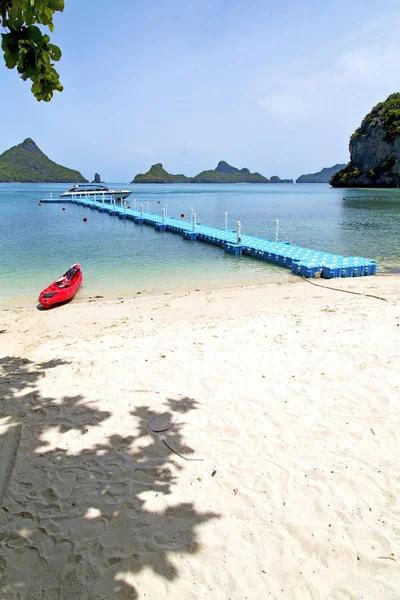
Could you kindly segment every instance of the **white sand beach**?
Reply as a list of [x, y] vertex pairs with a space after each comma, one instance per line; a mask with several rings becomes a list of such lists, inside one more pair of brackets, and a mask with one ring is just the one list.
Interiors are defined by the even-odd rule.
[[[79, 300], [46, 312], [31, 308], [0, 310], [1, 381], [0, 395], [0, 600], [129, 600], [133, 599], [212, 600], [394, 600], [400, 598], [400, 351], [400, 277], [382, 276], [309, 283], [302, 280], [244, 287], [155, 295], [138, 294], [135, 298]], [[327, 286], [383, 297], [388, 301], [332, 290]]]

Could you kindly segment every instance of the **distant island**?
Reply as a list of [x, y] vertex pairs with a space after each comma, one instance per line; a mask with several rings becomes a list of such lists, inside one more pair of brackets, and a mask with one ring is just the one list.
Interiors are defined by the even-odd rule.
[[345, 162], [344, 164], [337, 164], [331, 167], [325, 167], [320, 171], [316, 173], [310, 174], [305, 174], [300, 176], [296, 181], [296, 183], [329, 183], [332, 176], [342, 169], [346, 166]]
[[171, 174], [166, 171], [161, 163], [154, 164], [146, 174], [137, 174], [131, 183], [226, 183], [293, 183], [293, 179], [285, 179], [281, 180], [278, 176], [274, 176], [270, 180], [258, 173], [252, 173], [246, 168], [239, 169], [230, 165], [224, 161], [220, 161], [215, 169], [203, 171], [194, 177], [188, 177], [182, 174], [176, 175]]
[[0, 155], [0, 182], [26, 182], [30, 183], [39, 182], [59, 182], [63, 183], [78, 182], [87, 182], [80, 172], [62, 166], [52, 161], [42, 152], [31, 138], [27, 138], [21, 143], [11, 148]]
[[252, 173], [246, 168], [239, 169], [230, 165], [224, 161], [220, 161], [215, 170], [207, 170], [200, 173], [191, 180], [191, 183], [269, 183], [269, 179], [257, 173]]
[[164, 169], [162, 163], [157, 163], [152, 166], [148, 172], [144, 174], [137, 174], [131, 183], [147, 183], [152, 184], [179, 183], [190, 183], [192, 179], [180, 174], [176, 175], [170, 174]]
[[351, 136], [349, 145], [350, 155], [350, 162], [332, 177], [330, 182], [333, 187], [400, 187], [400, 93], [393, 93], [383, 102], [378, 103], [366, 116], [359, 127]]
[[281, 179], [277, 176], [273, 175], [275, 176], [271, 176], [270, 181], [270, 183], [280, 183], [278, 184], [288, 183], [293, 184], [293, 179]]

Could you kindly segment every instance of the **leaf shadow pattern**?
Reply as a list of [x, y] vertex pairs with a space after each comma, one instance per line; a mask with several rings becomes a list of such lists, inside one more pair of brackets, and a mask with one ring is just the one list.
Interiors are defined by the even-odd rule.
[[[111, 416], [109, 412], [100, 410], [81, 395], [59, 398], [43, 397], [37, 387], [38, 381], [48, 370], [67, 363], [56, 360], [35, 364], [24, 358], [7, 357], [0, 359], [0, 368], [3, 374], [0, 384], [0, 566], [0, 600], [131, 600], [139, 597], [134, 575], [148, 568], [161, 580], [156, 584], [165, 596], [165, 581], [177, 580], [179, 573], [173, 558], [198, 551], [197, 527], [218, 516], [213, 513], [199, 513], [191, 502], [168, 505], [167, 497], [176, 481], [175, 472], [183, 467], [180, 460], [162, 443], [160, 436], [147, 427], [149, 419], [161, 417], [147, 406], [138, 406], [130, 414], [138, 423], [138, 434], [126, 436], [113, 434], [89, 448], [84, 446], [87, 428], [100, 427]], [[186, 398], [181, 400], [168, 399], [168, 411], [161, 416], [172, 423], [177, 410], [182, 414], [197, 407], [196, 401]], [[46, 434], [50, 430], [75, 438], [71, 448], [59, 447], [46, 448]], [[182, 441], [181, 425], [168, 431], [168, 440], [181, 454], [194, 452]], [[153, 509], [147, 508], [149, 498]]]

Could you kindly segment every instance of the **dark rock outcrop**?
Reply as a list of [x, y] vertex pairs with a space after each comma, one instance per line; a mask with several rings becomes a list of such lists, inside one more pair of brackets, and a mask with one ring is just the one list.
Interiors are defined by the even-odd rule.
[[42, 152], [31, 138], [27, 138], [20, 144], [11, 148], [0, 155], [0, 182], [60, 182], [64, 183], [79, 182], [88, 182], [79, 172], [62, 166], [52, 161]]
[[91, 182], [94, 183], [103, 183], [99, 174], [97, 173], [95, 173], [95, 176], [93, 181]]
[[320, 171], [316, 173], [310, 174], [301, 175], [296, 181], [296, 183], [329, 183], [331, 177], [346, 166], [344, 162], [343, 164], [337, 164], [331, 167], [325, 167]]
[[350, 162], [341, 170], [332, 177], [330, 182], [333, 187], [398, 187], [400, 183], [400, 93], [396, 93], [389, 96], [386, 101], [377, 104], [363, 120], [360, 127], [351, 136], [349, 145], [350, 155]]

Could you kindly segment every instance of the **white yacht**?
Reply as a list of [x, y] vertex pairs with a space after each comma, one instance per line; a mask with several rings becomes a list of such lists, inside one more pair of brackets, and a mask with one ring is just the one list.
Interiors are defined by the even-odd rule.
[[100, 200], [103, 196], [109, 198], [111, 197], [117, 200], [123, 200], [129, 196], [132, 192], [129, 190], [111, 189], [103, 184], [82, 183], [74, 185], [74, 186], [60, 195], [61, 198], [84, 196], [93, 197]]

